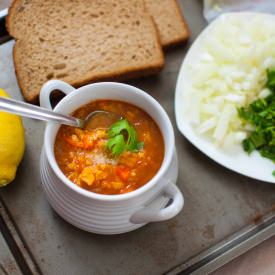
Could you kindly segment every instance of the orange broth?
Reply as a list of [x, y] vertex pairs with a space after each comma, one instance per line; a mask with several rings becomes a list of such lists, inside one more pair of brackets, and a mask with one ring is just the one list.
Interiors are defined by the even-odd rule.
[[164, 156], [164, 143], [162, 135], [159, 128], [152, 118], [147, 113], [135, 106], [125, 102], [109, 100], [98, 100], [83, 106], [74, 112], [72, 115], [79, 118], [84, 118], [93, 111], [98, 110], [105, 110], [115, 113], [128, 120], [130, 124], [134, 127], [138, 135], [138, 141], [144, 142], [143, 149], [135, 152], [126, 151], [115, 158], [107, 148], [106, 144], [108, 140], [107, 132], [110, 125], [101, 118], [99, 127], [92, 130], [84, 130], [68, 126], [62, 125], [57, 134], [54, 149], [56, 160], [60, 168], [67, 178], [80, 187], [95, 193], [111, 195], [128, 193], [139, 188], [152, 179], [159, 169], [162, 163]]

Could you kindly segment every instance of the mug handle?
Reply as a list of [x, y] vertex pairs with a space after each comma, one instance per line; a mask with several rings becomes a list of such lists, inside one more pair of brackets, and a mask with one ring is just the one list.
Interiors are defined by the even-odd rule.
[[[172, 218], [178, 214], [181, 210], [183, 207], [184, 203], [184, 199], [182, 194], [178, 188], [174, 183], [169, 183], [164, 189], [162, 193], [147, 206], [146, 206], [137, 212], [132, 215], [130, 219], [130, 222], [136, 224], [142, 224], [152, 222], [164, 221]], [[162, 196], [169, 197], [172, 201], [170, 205], [166, 207], [159, 210], [157, 210], [153, 209], [154, 205]]]
[[63, 81], [59, 80], [50, 80], [43, 85], [40, 92], [40, 99], [39, 97], [40, 102], [40, 106], [51, 110], [53, 109], [51, 105], [50, 98], [51, 93], [55, 90], [59, 90], [65, 94], [67, 95], [73, 91], [75, 90], [75, 88]]

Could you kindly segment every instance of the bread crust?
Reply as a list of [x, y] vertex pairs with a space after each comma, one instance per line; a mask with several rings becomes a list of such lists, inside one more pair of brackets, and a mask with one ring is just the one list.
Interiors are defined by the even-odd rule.
[[[159, 34], [162, 47], [166, 50], [185, 43], [188, 39], [190, 35], [190, 31], [182, 13], [181, 8], [177, 0], [145, 0], [146, 6], [149, 14], [151, 14]], [[177, 31], [173, 31], [173, 34], [167, 36], [167, 29], [169, 33], [169, 23], [164, 20], [167, 15], [171, 24], [175, 24], [177, 27]]]
[[[122, 70], [113, 74], [108, 73], [95, 76], [89, 76], [88, 74], [76, 80], [66, 80], [66, 82], [76, 88], [89, 84], [98, 82], [103, 81], [122, 81], [134, 79], [141, 77], [145, 77], [153, 75], [159, 73], [163, 69], [164, 65], [164, 57], [159, 63], [151, 66], [141, 67], [134, 70]], [[16, 51], [17, 49], [16, 42], [13, 49], [14, 68], [19, 86], [26, 101], [27, 101], [33, 104], [39, 104], [39, 94], [35, 95], [25, 93], [24, 85], [20, 75], [16, 60], [17, 60], [16, 55]], [[61, 80], [63, 79], [58, 79]]]
[[13, 0], [11, 4], [8, 9], [8, 14], [6, 18], [6, 28], [9, 34], [15, 38], [16, 39], [16, 37], [14, 37], [14, 35], [12, 29], [12, 19], [11, 19], [17, 6], [21, 0]]
[[189, 39], [190, 35], [190, 30], [187, 24], [182, 12], [181, 13], [181, 8], [177, 0], [172, 0], [175, 4], [177, 7], [176, 11], [178, 14], [181, 21], [183, 27], [186, 31], [186, 35], [181, 37], [177, 39], [175, 39], [168, 43], [162, 45], [166, 49], [172, 48], [186, 42]]

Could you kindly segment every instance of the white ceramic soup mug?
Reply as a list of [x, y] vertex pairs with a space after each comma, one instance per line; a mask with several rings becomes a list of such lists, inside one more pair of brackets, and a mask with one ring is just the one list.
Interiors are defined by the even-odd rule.
[[98, 83], [89, 85], [76, 89], [64, 82], [56, 80], [51, 80], [42, 87], [40, 97], [40, 105], [51, 110], [50, 95], [53, 90], [59, 90], [67, 95], [58, 103], [54, 110], [60, 113], [69, 114], [84, 105], [92, 101], [103, 99], [116, 100], [127, 102], [139, 107], [148, 113], [158, 125], [163, 135], [165, 147], [165, 153], [163, 162], [158, 172], [148, 183], [136, 190], [125, 194], [117, 195], [104, 195], [91, 192], [81, 188], [69, 180], [61, 171], [56, 161], [54, 154], [54, 146], [56, 135], [60, 125], [53, 123], [48, 123], [46, 127], [44, 139], [44, 144], [41, 156], [41, 164], [40, 168], [43, 187], [51, 205], [59, 215], [72, 224], [86, 231], [102, 234], [116, 234], [131, 231], [140, 227], [150, 222], [162, 221], [170, 219], [179, 213], [183, 206], [183, 197], [176, 184], [178, 173], [178, 167], [173, 128], [169, 119], [166, 113], [159, 103], [149, 95], [137, 88], [125, 84], [110, 82]]

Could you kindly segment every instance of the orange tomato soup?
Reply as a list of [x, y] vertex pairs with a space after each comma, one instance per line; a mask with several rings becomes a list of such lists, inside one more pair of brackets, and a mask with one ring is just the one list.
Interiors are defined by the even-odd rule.
[[72, 115], [79, 118], [84, 118], [93, 111], [98, 110], [106, 110], [117, 114], [127, 120], [136, 130], [138, 137], [138, 141], [144, 142], [143, 148], [137, 151], [125, 151], [118, 156], [114, 156], [111, 151], [107, 148], [109, 123], [102, 118], [97, 128], [90, 130], [84, 130], [64, 125], [60, 127], [56, 139], [54, 149], [56, 160], [60, 168], [67, 178], [80, 187], [95, 193], [112, 195], [127, 193], [137, 189], [145, 184], [154, 177], [161, 165], [164, 157], [164, 143], [162, 135], [157, 125], [154, 121], [146, 112], [135, 106], [124, 102], [108, 100], [98, 100], [83, 106], [74, 112]]

